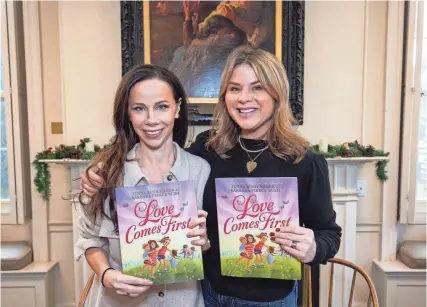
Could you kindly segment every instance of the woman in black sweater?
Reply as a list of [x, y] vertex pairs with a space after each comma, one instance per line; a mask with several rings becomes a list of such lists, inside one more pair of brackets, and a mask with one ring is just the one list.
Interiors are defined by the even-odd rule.
[[244, 46], [236, 49], [230, 55], [225, 66], [221, 82], [219, 100], [215, 110], [213, 126], [210, 132], [201, 133], [189, 149], [190, 153], [203, 157], [211, 165], [211, 172], [205, 188], [203, 207], [208, 212], [207, 229], [212, 248], [204, 255], [205, 280], [202, 282], [206, 306], [297, 306], [296, 281], [272, 279], [238, 278], [221, 275], [215, 187], [215, 178], [242, 177], [297, 177], [300, 221], [301, 227], [278, 228], [272, 237], [288, 253], [303, 262], [313, 265], [324, 263], [336, 254], [340, 246], [341, 228], [335, 223], [336, 215], [332, 204], [327, 162], [323, 157], [307, 151], [308, 142], [296, 133], [292, 125], [294, 123], [288, 103], [288, 83], [283, 66], [276, 57], [265, 51]]
[[[221, 80], [219, 100], [215, 110], [213, 125], [211, 131], [201, 133], [190, 147], [189, 152], [204, 158], [211, 165], [211, 172], [205, 188], [203, 207], [208, 212], [207, 229], [211, 247], [204, 255], [205, 279], [202, 283], [205, 302], [205, 306], [277, 306], [296, 307], [298, 294], [297, 281], [289, 280], [230, 277], [221, 275], [217, 211], [216, 207], [215, 178], [240, 177], [296, 177], [298, 181], [299, 215], [300, 227], [285, 227], [276, 229], [269, 237], [286, 252], [304, 263], [312, 265], [324, 263], [336, 254], [340, 246], [341, 228], [335, 223], [336, 215], [332, 204], [327, 162], [322, 156], [313, 154], [307, 150], [308, 142], [296, 133], [293, 126], [295, 122], [290, 111], [288, 96], [289, 87], [284, 68], [278, 59], [268, 52], [244, 46], [236, 49], [228, 57]], [[91, 195], [88, 179], [82, 176], [85, 194]], [[100, 179], [92, 172], [91, 178], [94, 182]]]

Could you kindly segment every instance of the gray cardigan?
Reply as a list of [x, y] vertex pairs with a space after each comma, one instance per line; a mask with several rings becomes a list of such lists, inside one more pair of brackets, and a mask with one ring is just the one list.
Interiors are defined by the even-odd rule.
[[[117, 295], [113, 289], [103, 288], [98, 277], [95, 280], [88, 295], [85, 305], [90, 307], [143, 306], [204, 306], [200, 286], [200, 282], [192, 281], [185, 283], [181, 283], [157, 286], [153, 286], [148, 293], [147, 298], [141, 297], [133, 298]], [[80, 214], [78, 218], [79, 236], [74, 249], [75, 259], [78, 261], [88, 248], [97, 247], [105, 249], [108, 253], [110, 266], [121, 271], [121, 265], [120, 244], [118, 235], [114, 231], [114, 226], [112, 222], [104, 217], [98, 217], [94, 223], [85, 213], [80, 204], [79, 209]], [[199, 157], [190, 154], [182, 149], [175, 143], [177, 151], [177, 157], [172, 169], [164, 176], [164, 182], [176, 181], [195, 180], [197, 204], [199, 208], [202, 208], [202, 204], [204, 188], [210, 172], [210, 166], [206, 161]], [[129, 162], [125, 162], [124, 171], [123, 186], [127, 187], [148, 184], [146, 176], [142, 172], [136, 160]], [[135, 151], [139, 144], [129, 151], [127, 157], [130, 159], [135, 158]], [[104, 209], [107, 215], [109, 215], [108, 199], [104, 205]], [[164, 292], [164, 297], [159, 296], [159, 292]]]

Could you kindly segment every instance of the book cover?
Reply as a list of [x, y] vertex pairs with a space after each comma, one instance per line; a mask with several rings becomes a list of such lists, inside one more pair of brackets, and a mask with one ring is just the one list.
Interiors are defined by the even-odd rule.
[[192, 239], [186, 237], [187, 232], [191, 230], [188, 226], [191, 220], [197, 219], [197, 207], [194, 184], [191, 180], [178, 182], [117, 188], [115, 188], [123, 274], [135, 276], [152, 280], [154, 284], [164, 284], [182, 282], [190, 280], [199, 280], [204, 278], [201, 248], [191, 244]]
[[263, 278], [297, 280], [301, 279], [301, 263], [295, 258], [286, 253], [278, 244], [271, 241], [270, 233], [275, 232], [276, 228], [294, 225], [299, 227], [298, 191], [297, 178], [291, 177], [273, 178], [219, 178], [215, 180], [216, 190], [219, 236], [220, 246], [221, 274], [225, 276], [256, 278]]

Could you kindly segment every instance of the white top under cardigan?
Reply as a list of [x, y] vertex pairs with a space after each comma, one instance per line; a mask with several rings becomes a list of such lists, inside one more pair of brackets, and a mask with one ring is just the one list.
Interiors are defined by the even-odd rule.
[[[100, 276], [96, 276], [84, 306], [96, 307], [141, 306], [168, 306], [181, 307], [204, 306], [200, 285], [199, 281], [155, 286], [151, 287], [146, 298], [142, 297], [133, 298], [116, 294], [115, 289], [105, 288], [100, 284]], [[79, 260], [88, 248], [97, 247], [105, 249], [109, 256], [109, 265], [115, 269], [122, 270], [119, 236], [114, 231], [114, 224], [105, 217], [98, 217], [94, 224], [79, 205], [80, 215], [78, 219], [79, 237], [74, 249], [75, 259]], [[172, 168], [164, 177], [164, 182], [195, 180], [197, 206], [202, 209], [202, 204], [204, 188], [210, 172], [210, 166], [206, 161], [185, 151], [175, 143], [177, 155], [176, 160]], [[148, 180], [141, 171], [137, 161], [125, 162], [124, 169], [124, 178], [123, 182], [125, 187], [148, 184]], [[136, 144], [127, 155], [129, 160], [135, 158], [135, 150], [140, 144]], [[104, 206], [105, 213], [109, 215], [108, 199]]]

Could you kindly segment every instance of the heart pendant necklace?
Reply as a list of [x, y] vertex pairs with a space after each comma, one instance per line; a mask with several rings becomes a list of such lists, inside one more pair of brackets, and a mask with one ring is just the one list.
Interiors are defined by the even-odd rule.
[[250, 160], [246, 162], [246, 166], [248, 173], [251, 173], [257, 166], [257, 162], [254, 161], [266, 150], [264, 148], [253, 160], [251, 157], [248, 152], [246, 152]]
[[[255, 169], [257, 166], [257, 162], [254, 161], [269, 147], [267, 146], [264, 147], [264, 148], [256, 150], [250, 150], [248, 149], [244, 146], [240, 136], [238, 138], [238, 141], [241, 147], [246, 153], [248, 156], [250, 160], [246, 162], [246, 166], [248, 173], [250, 173], [255, 170]], [[258, 153], [255, 158], [252, 159], [252, 158], [249, 153], [249, 152], [256, 153]]]
[[246, 166], [246, 167], [248, 171], [248, 173], [251, 173], [257, 166], [257, 162], [251, 161], [247, 161]]

